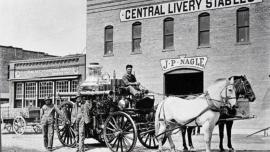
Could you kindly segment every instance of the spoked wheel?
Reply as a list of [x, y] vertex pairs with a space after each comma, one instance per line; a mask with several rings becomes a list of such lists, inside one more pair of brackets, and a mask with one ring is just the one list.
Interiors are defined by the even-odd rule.
[[136, 144], [137, 138], [137, 130], [134, 122], [130, 116], [123, 112], [117, 112], [110, 115], [105, 122], [103, 136], [104, 134], [104, 139], [107, 146], [111, 151], [116, 152], [129, 152], [133, 150]]
[[[71, 125], [66, 123], [65, 119], [57, 114], [56, 117], [56, 129], [58, 137], [58, 138], [63, 145], [69, 147], [74, 147], [76, 144], [75, 135], [74, 126]], [[62, 103], [59, 109], [65, 116], [70, 122], [71, 119], [71, 114], [73, 106], [74, 105], [70, 102], [66, 102]]]
[[13, 129], [16, 134], [21, 135], [24, 133], [26, 125], [25, 119], [21, 116], [16, 116], [13, 122]]
[[[146, 123], [141, 125], [140, 125], [138, 129], [138, 138], [141, 144], [145, 147], [151, 149], [157, 149], [158, 147], [158, 141], [155, 135], [155, 132], [154, 123]], [[165, 136], [162, 141], [162, 145], [165, 144], [167, 138]]]
[[35, 133], [41, 133], [42, 131], [42, 129], [40, 125], [34, 125], [32, 126]]
[[5, 123], [4, 125], [4, 129], [5, 129], [9, 132], [7, 133], [11, 133], [13, 131], [13, 127], [11, 123]]

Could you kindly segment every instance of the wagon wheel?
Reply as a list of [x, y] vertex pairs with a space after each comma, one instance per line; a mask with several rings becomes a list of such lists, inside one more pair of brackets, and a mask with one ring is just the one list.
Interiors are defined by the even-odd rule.
[[[157, 149], [158, 147], [158, 140], [156, 139], [155, 132], [154, 123], [147, 123], [145, 124], [144, 124], [138, 128], [138, 138], [141, 144], [145, 147], [151, 149]], [[162, 141], [162, 145], [165, 144], [165, 143], [167, 139], [165, 136]]]
[[136, 144], [137, 138], [137, 130], [134, 122], [130, 116], [123, 112], [117, 112], [110, 115], [105, 122], [103, 136], [104, 134], [104, 139], [107, 146], [111, 151], [116, 152], [120, 151], [123, 152], [128, 152], [132, 151]]
[[[75, 133], [74, 128], [75, 127], [70, 124], [67, 124], [64, 119], [64, 118], [60, 116], [57, 113], [56, 118], [56, 129], [59, 141], [65, 146], [70, 147], [74, 147], [76, 144]], [[59, 109], [61, 110], [61, 111], [70, 122], [71, 119], [71, 114], [73, 106], [73, 103], [69, 102], [65, 102], [61, 104]]]
[[16, 116], [13, 122], [13, 129], [16, 134], [21, 135], [24, 133], [26, 125], [25, 119], [21, 116]]
[[40, 125], [34, 125], [32, 126], [35, 133], [41, 133], [42, 131], [42, 129]]

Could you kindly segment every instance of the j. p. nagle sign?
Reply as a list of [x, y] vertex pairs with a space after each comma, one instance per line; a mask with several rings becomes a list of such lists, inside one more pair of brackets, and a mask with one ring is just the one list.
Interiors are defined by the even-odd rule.
[[171, 15], [177, 14], [192, 13], [190, 12], [202, 11], [221, 8], [230, 7], [249, 4], [255, 3], [262, 2], [262, 0], [181, 0], [167, 3], [163, 3], [155, 5], [151, 5], [139, 7], [124, 9], [120, 11], [120, 20], [123, 21], [127, 21], [140, 19], [156, 17]]
[[178, 58], [162, 59], [160, 61], [162, 70], [166, 71], [169, 70], [179, 68], [193, 68], [203, 70], [205, 68], [207, 61], [207, 57], [193, 57], [179, 56]]

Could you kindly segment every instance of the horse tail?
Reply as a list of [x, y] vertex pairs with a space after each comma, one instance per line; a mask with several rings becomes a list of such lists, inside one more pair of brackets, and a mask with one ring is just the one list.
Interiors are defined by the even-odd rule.
[[162, 105], [165, 104], [163, 102], [165, 101], [163, 101], [159, 103], [155, 113], [155, 131], [156, 137], [159, 133], [160, 123], [159, 122]]

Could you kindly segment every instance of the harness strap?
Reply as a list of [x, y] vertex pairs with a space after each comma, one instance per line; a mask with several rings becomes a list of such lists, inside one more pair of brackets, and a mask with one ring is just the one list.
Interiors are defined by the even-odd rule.
[[215, 106], [213, 102], [209, 102], [211, 101], [215, 101], [223, 103], [223, 102], [218, 100], [212, 99], [210, 97], [208, 92], [206, 92], [205, 95], [206, 100], [208, 104], [208, 108], [213, 111], [216, 112], [220, 112], [221, 109], [219, 107]]
[[[209, 106], [206, 108], [200, 113], [195, 117], [192, 118], [188, 120], [182, 125], [183, 124], [178, 124], [178, 126], [168, 130], [166, 130], [163, 132], [157, 135], [156, 137], [159, 137], [161, 135], [174, 130], [179, 128], [183, 128], [182, 127], [187, 125], [192, 122], [195, 121], [195, 123], [198, 127], [198, 122], [197, 124], [196, 119], [206, 112], [206, 111], [211, 110], [209, 107]], [[166, 125], [167, 125], [166, 122], [168, 120], [164, 120]]]

